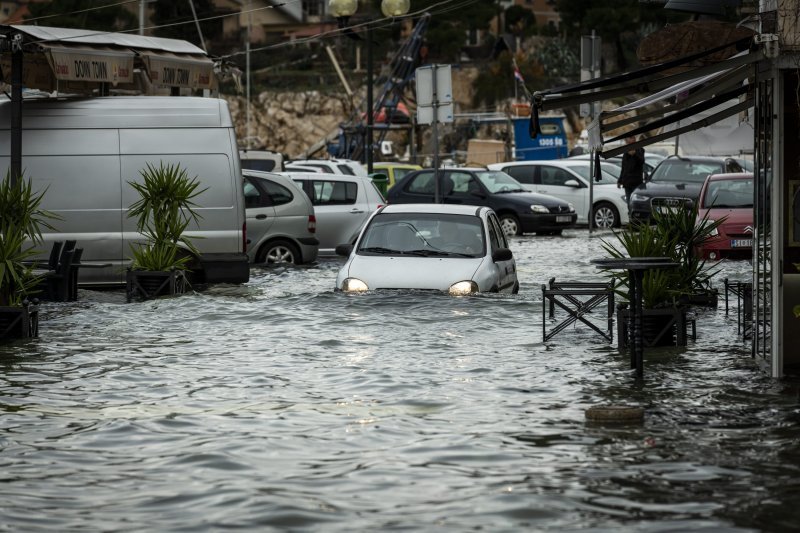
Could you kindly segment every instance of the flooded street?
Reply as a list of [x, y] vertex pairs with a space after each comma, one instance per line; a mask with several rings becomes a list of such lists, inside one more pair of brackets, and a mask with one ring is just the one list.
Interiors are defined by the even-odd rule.
[[[600, 238], [578, 228], [560, 237], [526, 237], [513, 239], [521, 286], [519, 295], [460, 297], [416, 293], [347, 295], [332, 291], [340, 259], [328, 258], [311, 267], [254, 269], [246, 286], [217, 286], [189, 296], [126, 305], [124, 292], [81, 291], [78, 303], [44, 304], [39, 339], [0, 346], [0, 476], [2, 480], [1, 529], [69, 531], [208, 530], [227, 528], [342, 531], [413, 530], [586, 530], [686, 531], [690, 530], [791, 531], [800, 523], [800, 407], [795, 386], [765, 377], [750, 357], [750, 346], [737, 337], [736, 311], [726, 317], [722, 298], [718, 309], [698, 312], [698, 339], [686, 348], [645, 352], [645, 383], [636, 385], [626, 356], [583, 327], [570, 328], [546, 344], [542, 343], [542, 285], [549, 279], [590, 281], [604, 278], [589, 261], [604, 256]], [[598, 427], [585, 423], [584, 409], [601, 403], [629, 403], [646, 408], [644, 425]], [[722, 278], [749, 280], [749, 262], [723, 262], [714, 286], [723, 291]]]

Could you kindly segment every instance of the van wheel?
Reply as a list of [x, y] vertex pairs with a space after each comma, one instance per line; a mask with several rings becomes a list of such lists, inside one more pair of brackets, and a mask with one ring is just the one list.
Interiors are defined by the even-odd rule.
[[595, 207], [593, 211], [593, 222], [595, 228], [606, 229], [614, 228], [620, 226], [620, 216], [618, 211], [615, 206], [608, 202], [599, 202]]
[[521, 226], [519, 220], [515, 215], [511, 214], [504, 214], [499, 217], [500, 226], [505, 235], [510, 236], [522, 235]]
[[277, 264], [299, 264], [301, 260], [300, 254], [296, 246], [289, 241], [281, 240], [277, 240], [268, 243], [261, 248], [257, 261], [257, 263], [261, 263], [270, 265]]

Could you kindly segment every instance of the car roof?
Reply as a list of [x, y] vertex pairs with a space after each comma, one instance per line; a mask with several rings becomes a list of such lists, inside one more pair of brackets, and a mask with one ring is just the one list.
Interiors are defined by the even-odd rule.
[[738, 179], [753, 179], [754, 174], [750, 172], [744, 172], [740, 173], [729, 173], [713, 174], [708, 177], [709, 182], [710, 181], [737, 180]]
[[572, 159], [555, 159], [553, 160], [540, 160], [518, 161], [499, 163], [495, 163], [488, 165], [488, 169], [498, 169], [511, 166], [534, 165], [541, 165], [543, 164], [559, 166], [565, 166], [569, 164], [577, 164], [588, 163], [588, 160]]
[[333, 181], [344, 180], [350, 181], [354, 179], [369, 182], [373, 181], [369, 176], [331, 173], [299, 172], [290, 170], [281, 172], [279, 174], [295, 179], [308, 179]]
[[384, 213], [423, 213], [446, 214], [454, 214], [478, 216], [482, 210], [489, 210], [490, 208], [483, 206], [444, 204], [433, 204], [425, 203], [423, 204], [391, 204], [384, 207], [381, 212]]
[[424, 168], [419, 165], [410, 163], [390, 162], [374, 162], [373, 165], [374, 168], [399, 168], [420, 169]]
[[723, 163], [727, 160], [733, 158], [727, 157], [704, 156], [700, 155], [683, 155], [681, 156], [671, 155], [666, 158], [662, 159], [659, 163], [664, 163], [672, 161], [687, 161], [705, 163], [703, 162], [712, 163]]

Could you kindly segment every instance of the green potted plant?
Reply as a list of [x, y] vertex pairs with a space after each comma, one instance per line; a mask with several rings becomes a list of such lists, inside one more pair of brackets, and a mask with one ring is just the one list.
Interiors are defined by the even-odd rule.
[[198, 253], [190, 238], [183, 235], [189, 224], [198, 220], [199, 216], [194, 209], [196, 205], [192, 200], [205, 190], [198, 190], [197, 178], [189, 178], [187, 171], [178, 164], [165, 164], [161, 161], [158, 167], [149, 164], [140, 172], [143, 182], [128, 182], [141, 197], [129, 208], [128, 217], [137, 219], [137, 229], [145, 238], [147, 242], [132, 245], [132, 263], [127, 272], [126, 281], [128, 302], [137, 296], [143, 299], [185, 292], [188, 282], [185, 274], [192, 256]]
[[13, 180], [9, 171], [0, 183], [0, 338], [38, 337], [38, 306], [29, 299], [36, 293], [39, 277], [34, 274], [31, 259], [38, 253], [34, 246], [42, 242], [42, 226], [53, 229], [46, 220], [55, 216], [40, 208], [44, 192], [35, 192], [30, 181], [23, 178]]
[[[677, 264], [676, 268], [645, 271], [643, 279], [642, 293], [645, 321], [645, 345], [675, 344], [676, 340], [685, 339], [686, 313], [692, 305], [716, 305], [716, 292], [711, 286], [711, 279], [717, 270], [707, 268], [705, 262], [694, 253], [695, 248], [711, 237], [716, 229], [724, 220], [709, 221], [706, 217], [697, 222], [697, 209], [679, 209], [653, 214], [652, 224], [637, 221], [631, 223], [623, 232], [615, 232], [619, 244], [603, 241], [603, 249], [613, 258], [640, 257], [667, 257]], [[608, 274], [613, 278], [617, 292], [629, 301], [629, 280], [626, 272], [616, 272]], [[617, 317], [620, 328], [619, 342], [624, 345], [626, 341], [627, 308], [621, 307]]]

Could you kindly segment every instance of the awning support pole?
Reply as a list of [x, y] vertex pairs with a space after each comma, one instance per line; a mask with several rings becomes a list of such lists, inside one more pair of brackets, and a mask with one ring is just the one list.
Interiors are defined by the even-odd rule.
[[16, 185], [22, 174], [22, 101], [23, 67], [22, 34], [16, 33], [11, 38], [12, 70], [11, 74], [12, 82], [11, 101], [10, 148], [10, 173], [12, 186]]

